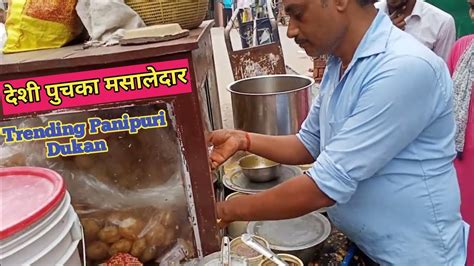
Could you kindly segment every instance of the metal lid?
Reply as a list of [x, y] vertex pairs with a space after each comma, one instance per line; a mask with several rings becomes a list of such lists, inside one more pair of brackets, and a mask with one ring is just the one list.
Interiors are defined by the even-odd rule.
[[269, 242], [271, 249], [281, 251], [291, 251], [309, 248], [321, 243], [329, 236], [331, 229], [330, 223], [326, 217], [316, 212], [314, 212], [298, 218], [276, 221], [266, 221], [250, 222], [247, 228], [247, 233], [259, 236], [265, 239]]

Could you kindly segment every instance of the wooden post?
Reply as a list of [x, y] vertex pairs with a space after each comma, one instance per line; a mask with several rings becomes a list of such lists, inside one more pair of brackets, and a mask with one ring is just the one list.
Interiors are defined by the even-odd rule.
[[224, 27], [227, 25], [224, 25], [223, 12], [223, 5], [221, 1], [217, 0], [215, 0], [214, 11], [214, 16], [215, 26], [218, 27]]

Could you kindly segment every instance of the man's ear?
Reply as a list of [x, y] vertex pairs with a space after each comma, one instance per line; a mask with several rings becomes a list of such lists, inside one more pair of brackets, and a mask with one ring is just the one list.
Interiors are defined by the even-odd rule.
[[341, 12], [346, 11], [350, 0], [333, 0], [337, 11]]

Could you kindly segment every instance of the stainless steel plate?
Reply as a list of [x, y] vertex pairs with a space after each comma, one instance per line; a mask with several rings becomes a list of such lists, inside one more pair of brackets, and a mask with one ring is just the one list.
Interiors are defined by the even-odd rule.
[[281, 165], [278, 171], [279, 171], [278, 178], [274, 180], [267, 182], [261, 183], [251, 182], [242, 172], [239, 167], [228, 174], [224, 175], [223, 180], [224, 185], [231, 190], [248, 194], [252, 194], [264, 191], [269, 189], [288, 180], [293, 177], [298, 176], [303, 174], [300, 168], [295, 166]]
[[331, 226], [329, 220], [317, 211], [303, 216], [292, 219], [276, 221], [266, 221], [250, 222], [247, 228], [247, 233], [259, 236], [265, 239], [269, 242], [271, 249], [282, 251], [290, 251], [306, 249], [317, 245], [324, 241], [329, 235], [331, 230]]

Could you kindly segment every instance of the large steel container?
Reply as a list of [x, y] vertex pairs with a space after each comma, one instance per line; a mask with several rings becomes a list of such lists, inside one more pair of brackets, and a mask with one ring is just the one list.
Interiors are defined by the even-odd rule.
[[227, 88], [231, 93], [234, 126], [235, 128], [251, 132], [273, 135], [285, 135], [297, 133], [302, 123], [306, 117], [310, 109], [311, 93], [311, 88], [315, 81], [307, 76], [293, 75], [265, 75], [239, 80], [232, 83]]

